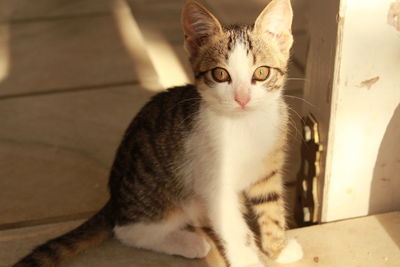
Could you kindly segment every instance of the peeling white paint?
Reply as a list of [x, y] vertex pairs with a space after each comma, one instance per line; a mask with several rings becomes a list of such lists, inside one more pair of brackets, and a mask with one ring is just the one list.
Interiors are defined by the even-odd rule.
[[368, 89], [372, 89], [370, 88], [377, 83], [381, 77], [377, 76], [369, 79], [367, 79], [361, 82], [360, 83], [358, 87], [364, 87]]

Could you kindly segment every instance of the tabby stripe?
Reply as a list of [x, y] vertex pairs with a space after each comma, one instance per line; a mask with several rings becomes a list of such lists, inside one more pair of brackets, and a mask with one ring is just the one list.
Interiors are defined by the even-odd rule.
[[277, 174], [278, 173], [275, 169], [275, 171], [273, 171], [268, 175], [255, 183], [255, 184], [259, 184], [263, 183], [267, 181]]
[[280, 222], [278, 220], [271, 218], [273, 217], [268, 216], [268, 219], [272, 221], [278, 228], [283, 229], [284, 229], [284, 225], [283, 227]]
[[46, 244], [39, 247], [35, 249], [35, 253], [36, 251], [37, 253], [45, 258], [51, 258], [55, 260], [59, 259], [58, 258], [57, 248], [56, 247], [52, 247], [50, 246], [54, 244], [49, 243], [51, 244], [48, 245]]
[[233, 40], [232, 35], [230, 35], [228, 40], [227, 49], [229, 51], [231, 51], [232, 47], [232, 44]]
[[226, 266], [230, 266], [230, 264], [227, 258], [225, 248], [223, 242], [219, 236], [212, 228], [206, 227], [202, 227], [203, 232], [213, 241], [217, 249], [217, 250], [223, 259], [226, 265]]
[[262, 196], [251, 198], [249, 200], [252, 205], [258, 205], [269, 202], [275, 202], [279, 200], [281, 196], [277, 193], [276, 192], [272, 192]]

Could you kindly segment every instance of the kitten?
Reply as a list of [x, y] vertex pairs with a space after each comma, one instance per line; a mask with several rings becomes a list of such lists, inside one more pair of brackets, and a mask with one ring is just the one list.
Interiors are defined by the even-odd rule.
[[197, 2], [189, 1], [183, 6], [182, 21], [185, 37], [185, 44], [196, 79], [195, 85], [172, 88], [155, 96], [142, 108], [129, 127], [118, 150], [111, 170], [109, 183], [110, 199], [98, 213], [78, 228], [38, 247], [14, 266], [54, 266], [65, 259], [101, 242], [113, 235], [123, 243], [132, 246], [189, 258], [203, 258], [209, 252], [210, 246], [202, 235], [187, 229], [187, 225], [199, 227], [209, 226], [220, 239], [227, 262], [231, 267], [263, 266], [263, 255], [281, 262], [290, 262], [302, 258], [302, 249], [295, 240], [286, 241], [283, 190], [281, 178], [284, 161], [288, 115], [282, 96], [292, 38], [291, 32], [292, 14], [290, 0], [273, 0], [261, 13], [253, 26], [237, 26], [223, 27], [213, 15]]

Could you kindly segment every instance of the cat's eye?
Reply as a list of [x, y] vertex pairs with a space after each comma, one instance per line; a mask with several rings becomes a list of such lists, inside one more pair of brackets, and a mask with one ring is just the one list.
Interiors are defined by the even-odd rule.
[[227, 70], [226, 70], [223, 68], [217, 67], [213, 69], [211, 73], [212, 73], [212, 76], [215, 81], [218, 82], [223, 83], [221, 82], [226, 82], [230, 81], [230, 76]]
[[266, 66], [261, 66], [256, 69], [253, 74], [252, 80], [257, 81], [265, 81], [269, 76], [270, 72], [270, 68]]

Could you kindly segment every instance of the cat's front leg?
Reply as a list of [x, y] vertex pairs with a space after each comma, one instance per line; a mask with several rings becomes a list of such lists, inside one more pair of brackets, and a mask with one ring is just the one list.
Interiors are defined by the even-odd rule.
[[254, 214], [258, 224], [260, 232], [259, 243], [260, 249], [263, 253], [265, 255], [275, 260], [279, 263], [288, 263], [296, 261], [303, 257], [303, 252], [301, 247], [295, 239], [287, 240], [285, 233], [286, 225], [285, 214], [282, 179], [280, 172], [277, 170], [271, 172], [266, 178], [254, 184], [247, 189], [245, 193], [248, 205]]
[[225, 187], [219, 192], [210, 197], [208, 205], [209, 215], [211, 225], [221, 240], [224, 248], [224, 253], [230, 267], [262, 267], [264, 266], [260, 260], [257, 251], [251, 246], [249, 241], [251, 232], [248, 227], [241, 211], [241, 203], [239, 195], [235, 190]]

